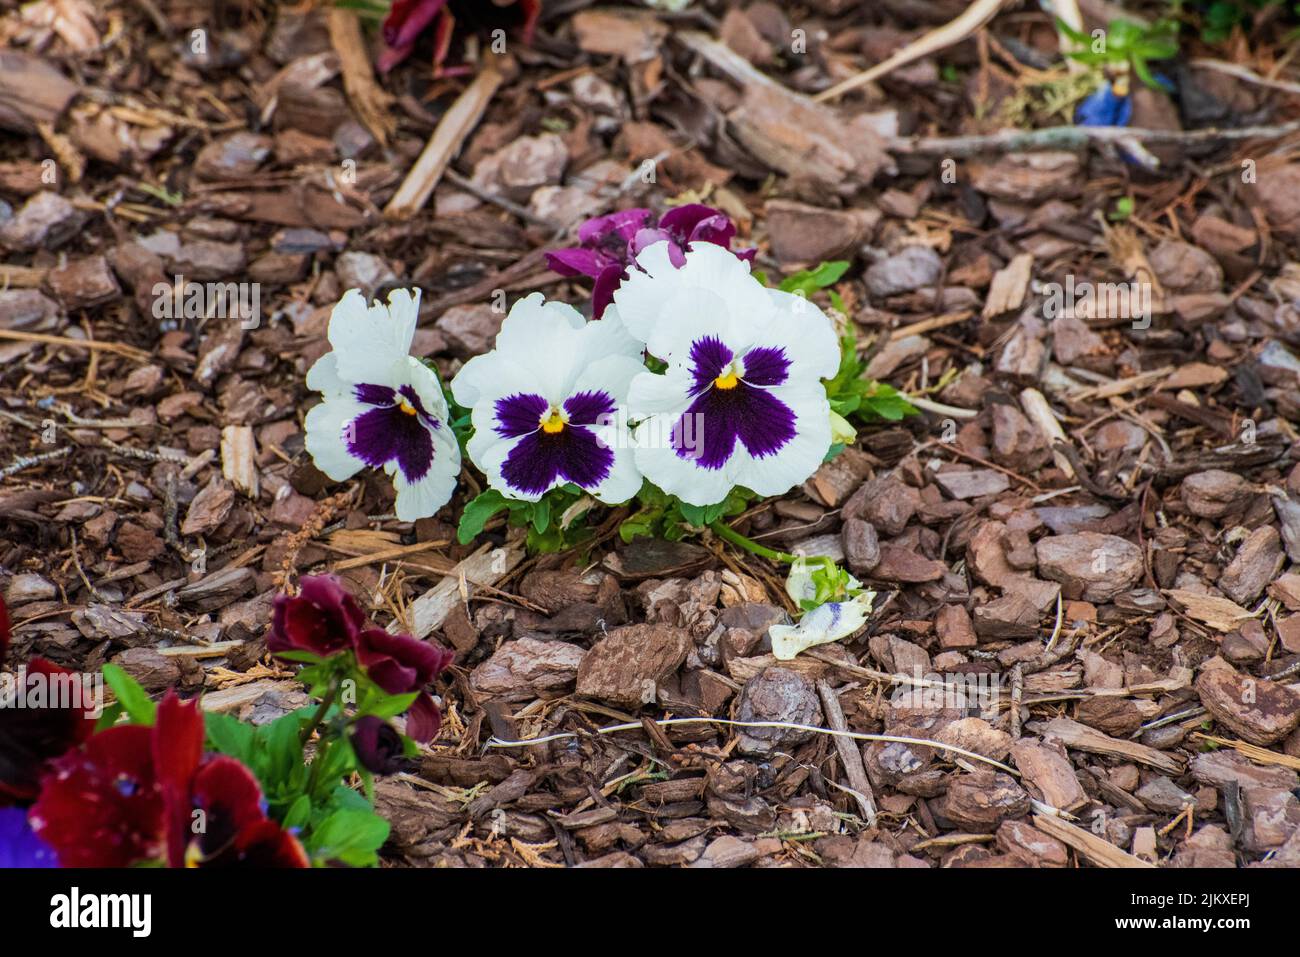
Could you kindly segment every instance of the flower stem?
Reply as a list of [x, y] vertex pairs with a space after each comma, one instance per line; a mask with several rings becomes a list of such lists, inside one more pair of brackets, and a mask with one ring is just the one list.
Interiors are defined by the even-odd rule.
[[709, 525], [710, 529], [721, 538], [743, 549], [761, 557], [774, 561], [791, 564], [798, 560], [798, 556], [785, 552], [770, 549], [742, 535], [720, 520], [716, 520]]
[[319, 707], [313, 715], [309, 725], [300, 735], [300, 743], [305, 745], [311, 738], [313, 734], [323, 722], [330, 708], [333, 704], [340, 690], [342, 679], [336, 676], [331, 683], [330, 689], [322, 700]]

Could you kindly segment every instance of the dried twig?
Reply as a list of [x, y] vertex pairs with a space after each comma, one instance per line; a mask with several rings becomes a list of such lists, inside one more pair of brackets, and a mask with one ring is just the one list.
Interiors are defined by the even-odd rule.
[[496, 91], [505, 79], [490, 56], [483, 69], [442, 118], [418, 159], [383, 211], [389, 219], [407, 219], [424, 206], [452, 159], [459, 151], [464, 141], [482, 117]]
[[[985, 764], [1017, 777], [1020, 773], [1007, 765], [986, 756], [946, 743], [934, 740], [890, 735], [879, 735], [833, 729], [791, 722], [763, 721], [746, 722], [710, 717], [658, 719], [655, 723], [661, 727], [696, 724], [717, 724], [730, 727], [751, 728], [774, 728], [843, 737], [855, 740], [925, 746], [958, 754], [970, 760]], [[493, 737], [484, 745], [489, 748], [529, 747], [553, 741], [581, 737], [577, 732], [560, 732], [550, 735], [513, 741], [506, 741]], [[635, 730], [644, 730], [640, 720], [596, 729], [593, 734], [603, 735]]]
[[1300, 130], [1300, 120], [1275, 125], [1243, 127], [1234, 129], [1204, 129], [1185, 131], [1089, 126], [1062, 126], [1033, 130], [1009, 129], [990, 134], [952, 137], [895, 137], [887, 145], [892, 152], [962, 157], [994, 152], [1009, 152], [1080, 149], [1092, 143], [1116, 143], [1131, 139], [1147, 143], [1171, 143], [1185, 145], [1219, 140], [1234, 141], [1258, 138], [1275, 140]]
[[0, 478], [6, 478], [32, 466], [63, 457], [70, 453], [72, 447], [65, 447], [54, 451], [33, 456], [21, 456], [14, 460], [11, 464], [0, 470]]
[[[872, 787], [867, 776], [860, 751], [844, 736], [835, 736], [835, 745], [851, 787], [850, 792], [857, 801], [869, 826], [875, 826], [877, 814]], [[836, 693], [824, 679], [815, 682], [827, 720], [833, 730], [843, 732], [849, 730]]]
[[910, 43], [879, 64], [818, 94], [814, 99], [819, 102], [837, 98], [876, 80], [901, 67], [960, 42], [982, 27], [997, 13], [1008, 0], [976, 0], [961, 15]]

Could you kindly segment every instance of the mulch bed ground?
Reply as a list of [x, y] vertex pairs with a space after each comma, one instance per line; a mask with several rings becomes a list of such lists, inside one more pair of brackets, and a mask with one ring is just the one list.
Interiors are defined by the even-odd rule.
[[[273, 596], [307, 572], [335, 571], [373, 614], [456, 649], [456, 664], [439, 681], [445, 727], [419, 761], [378, 788], [393, 866], [1300, 866], [1300, 547], [1300, 269], [1300, 133], [1276, 129], [1300, 116], [1284, 71], [1261, 84], [1285, 48], [1277, 22], [1210, 49], [1189, 32], [1171, 72], [1178, 96], [1137, 89], [1132, 127], [1166, 132], [1148, 145], [1162, 165], [1148, 172], [1111, 141], [1071, 150], [973, 152], [969, 140], [1023, 123], [1063, 124], [1042, 110], [1045, 75], [1067, 84], [1049, 17], [1014, 3], [974, 36], [824, 105], [808, 99], [961, 12], [965, 3], [697, 3], [677, 14], [627, 4], [547, 3], [535, 40], [492, 60], [486, 35], [449, 59], [481, 58], [467, 74], [434, 79], [427, 48], [367, 86], [356, 21], [324, 4], [46, 1], [52, 20], [5, 6], [0, 35], [0, 584], [15, 615], [16, 659], [34, 653], [85, 671], [116, 661], [152, 692], [205, 693], [206, 706], [264, 722], [303, 704], [300, 687], [264, 647]], [[704, 201], [730, 214], [772, 277], [840, 258], [853, 264], [838, 286], [875, 377], [928, 402], [923, 415], [862, 426], [858, 441], [788, 496], [758, 504], [736, 526], [769, 547], [835, 556], [878, 591], [877, 612], [861, 635], [777, 663], [765, 630], [791, 613], [780, 568], [704, 534], [673, 543], [618, 537], [627, 509], [597, 509], [583, 552], [529, 557], [500, 518], [470, 547], [455, 544], [456, 515], [482, 481], [468, 470], [454, 503], [432, 519], [399, 523], [382, 476], [331, 484], [303, 451], [304, 373], [325, 350], [328, 313], [343, 291], [417, 285], [424, 296], [415, 353], [435, 359], [445, 378], [491, 344], [507, 301], [532, 291], [584, 303], [589, 289], [548, 271], [542, 257], [587, 216], [671, 199]], [[402, 186], [446, 111], [478, 89], [482, 117], [466, 122], [427, 201]], [[198, 283], [257, 283], [259, 320], [195, 312], [165, 289], [179, 277]], [[838, 737], [790, 727], [652, 723], [662, 717], [785, 723], [950, 745]], [[1218, 139], [1179, 132], [1250, 126], [1266, 133]], [[1199, 56], [1231, 61], [1255, 79], [1192, 63]], [[1111, 283], [1089, 304], [1077, 284]]]

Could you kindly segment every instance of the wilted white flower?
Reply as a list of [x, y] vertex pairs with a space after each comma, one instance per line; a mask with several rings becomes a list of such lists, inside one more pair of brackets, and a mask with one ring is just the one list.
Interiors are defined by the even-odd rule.
[[333, 349], [316, 362], [307, 375], [306, 385], [324, 395], [324, 401], [307, 413], [305, 445], [319, 469], [335, 481], [345, 480], [366, 466], [381, 468], [392, 477], [396, 493], [396, 516], [405, 522], [434, 515], [452, 496], [462, 464], [458, 444], [447, 422], [447, 406], [436, 374], [409, 353], [418, 317], [419, 293], [398, 289], [390, 293], [387, 307], [376, 301], [368, 307], [359, 290], [349, 290], [332, 311], [327, 334]]
[[736, 485], [765, 496], [780, 495], [809, 477], [822, 462], [831, 445], [830, 409], [822, 379], [835, 376], [841, 356], [831, 320], [806, 298], [762, 287], [750, 274], [749, 264], [722, 248], [706, 243], [692, 243], [680, 268], [671, 262], [668, 242], [646, 246], [614, 296], [614, 304], [604, 315], [621, 320], [633, 336], [645, 343], [649, 354], [668, 363], [664, 375], [643, 371], [633, 381], [627, 403], [634, 420], [638, 420], [636, 463], [647, 479], [691, 505], [703, 506], [721, 502]]
[[451, 382], [455, 401], [472, 409], [474, 433], [466, 448], [470, 458], [487, 476], [491, 486], [509, 498], [536, 501], [551, 489], [571, 482], [607, 504], [623, 503], [640, 491], [642, 480], [635, 461], [625, 405], [630, 381], [643, 370], [642, 347], [614, 316], [587, 323], [574, 308], [560, 302], [545, 302], [539, 292], [516, 302], [504, 322], [493, 351], [470, 360]]
[[835, 641], [853, 634], [866, 624], [876, 593], [868, 591], [842, 602], [827, 602], [805, 613], [796, 625], [772, 625], [769, 629], [774, 658], [789, 661], [808, 648]]

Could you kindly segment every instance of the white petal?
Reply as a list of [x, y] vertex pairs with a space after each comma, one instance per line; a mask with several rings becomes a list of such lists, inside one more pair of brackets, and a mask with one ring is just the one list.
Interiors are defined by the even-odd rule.
[[388, 307], [376, 302], [368, 308], [359, 290], [349, 290], [334, 308], [328, 327], [328, 338], [336, 353], [337, 373], [344, 381], [352, 383], [392, 384], [387, 379], [394, 365], [408, 356], [418, 317], [419, 291], [413, 296], [407, 289], [397, 289], [390, 294]]
[[[637, 467], [646, 478], [667, 493], [675, 495], [689, 504], [700, 506], [715, 504], [724, 500], [736, 483], [730, 472], [731, 461], [718, 470], [710, 470], [699, 467], [694, 459], [679, 456], [668, 440], [679, 415], [654, 415], [640, 424], [636, 430], [637, 444], [635, 459]], [[744, 455], [743, 448], [738, 447], [737, 455]]]
[[609, 355], [604, 358], [597, 358], [579, 373], [571, 388], [570, 395], [587, 391], [599, 391], [607, 393], [620, 405], [626, 403], [631, 384], [639, 375], [647, 371], [640, 357], [634, 358], [624, 355]]
[[646, 370], [634, 377], [630, 385], [627, 403], [630, 416], [636, 421], [657, 413], [675, 413], [679, 415], [692, 403], [689, 393], [694, 381], [682, 366], [668, 369], [664, 374], [657, 374]]
[[451, 381], [451, 388], [457, 403], [466, 408], [475, 408], [485, 401], [490, 403], [504, 396], [522, 393], [533, 394], [542, 394], [546, 388], [546, 383], [536, 372], [499, 351], [493, 351], [469, 360]]
[[586, 324], [584, 318], [572, 307], [558, 301], [546, 302], [540, 293], [535, 293], [515, 303], [505, 320], [496, 341], [496, 352], [527, 370], [540, 387], [541, 394], [554, 405], [565, 399], [579, 369], [578, 334]]
[[774, 657], [780, 660], [790, 660], [808, 648], [838, 640], [853, 634], [866, 623], [874, 598], [874, 593], [868, 592], [844, 602], [824, 604], [804, 614], [798, 624], [793, 626], [774, 625], [769, 628]]
[[684, 367], [690, 362], [691, 347], [698, 340], [708, 337], [717, 338], [735, 353], [741, 351], [748, 345], [754, 328], [735, 322], [730, 302], [708, 288], [690, 288], [679, 291], [661, 302], [661, 314], [647, 341], [647, 350], [651, 355]]
[[675, 353], [690, 348], [679, 341], [686, 337], [695, 338], [705, 331], [704, 327], [693, 329], [681, 320], [680, 312], [692, 297], [705, 293], [717, 297], [726, 305], [710, 308], [707, 328], [734, 348], [747, 342], [751, 331], [763, 327], [778, 311], [776, 303], [750, 273], [748, 263], [715, 244], [695, 243], [686, 251], [684, 264], [679, 270], [668, 258], [668, 242], [659, 242], [644, 249], [637, 258], [638, 269], [633, 267], [614, 295], [617, 315], [631, 333], [643, 342], [655, 344], [649, 350], [653, 356], [666, 357], [670, 339]]
[[[533, 502], [539, 501], [548, 489], [540, 493], [530, 494], [515, 488], [505, 481], [502, 473], [503, 465], [520, 438], [504, 439], [489, 430], [477, 429], [467, 444], [467, 452], [474, 463], [487, 478], [490, 487], [510, 499]], [[549, 488], [564, 484], [562, 480], [558, 477]]]
[[600, 427], [593, 430], [603, 445], [613, 451], [614, 457], [610, 473], [599, 485], [585, 490], [602, 502], [612, 505], [621, 504], [629, 500], [639, 492], [643, 484], [643, 477], [637, 466], [635, 440], [631, 432], [624, 424]]
[[405, 363], [404, 376], [406, 383], [411, 385], [420, 399], [425, 411], [442, 423], [442, 428], [447, 431], [448, 408], [439, 378], [435, 372], [418, 359], [408, 356]]
[[412, 521], [432, 516], [450, 500], [455, 491], [461, 468], [461, 459], [458, 446], [449, 429], [445, 427], [433, 432], [434, 456], [432, 465], [428, 473], [416, 482], [410, 483], [393, 461], [386, 468], [392, 477], [396, 493], [395, 513], [400, 521]]
[[337, 396], [351, 391], [351, 383], [346, 382], [338, 375], [338, 358], [336, 352], [329, 352], [316, 361], [308, 372], [305, 382], [309, 390], [320, 392], [328, 396]]
[[776, 290], [768, 291], [779, 307], [778, 317], [769, 323], [755, 344], [782, 347], [791, 363], [788, 381], [833, 378], [837, 372], [840, 360], [840, 350], [833, 323], [819, 307], [802, 297]]
[[671, 264], [668, 257], [668, 243], [654, 243], [642, 251], [637, 258], [639, 268], [629, 268], [627, 275], [613, 295], [613, 301], [603, 314], [608, 318], [612, 312], [626, 327], [630, 333], [642, 342], [648, 342], [661, 314], [662, 298], [674, 295], [685, 286], [684, 277]]
[[364, 466], [364, 462], [350, 453], [347, 448], [346, 440], [348, 424], [370, 408], [349, 396], [328, 398], [308, 412], [305, 421], [305, 446], [317, 467], [334, 481], [342, 481], [354, 475]]
[[629, 357], [641, 361], [643, 350], [643, 342], [631, 334], [616, 312], [608, 313], [601, 319], [588, 322], [578, 330], [582, 342], [584, 359], [588, 361], [606, 356], [617, 355]]
[[807, 560], [801, 557], [792, 564], [786, 580], [786, 591], [790, 598], [797, 604], [806, 600], [810, 601], [816, 597], [816, 586], [812, 577], [812, 571]]
[[[831, 445], [829, 406], [824, 390], [818, 385], [815, 392], [794, 386], [773, 388], [768, 391], [791, 408], [795, 415], [795, 436], [775, 454], [760, 458], [750, 458], [738, 467], [735, 477], [737, 483], [762, 496], [774, 496], [783, 494], [807, 479], [820, 467]], [[738, 444], [738, 453], [744, 449]]]

